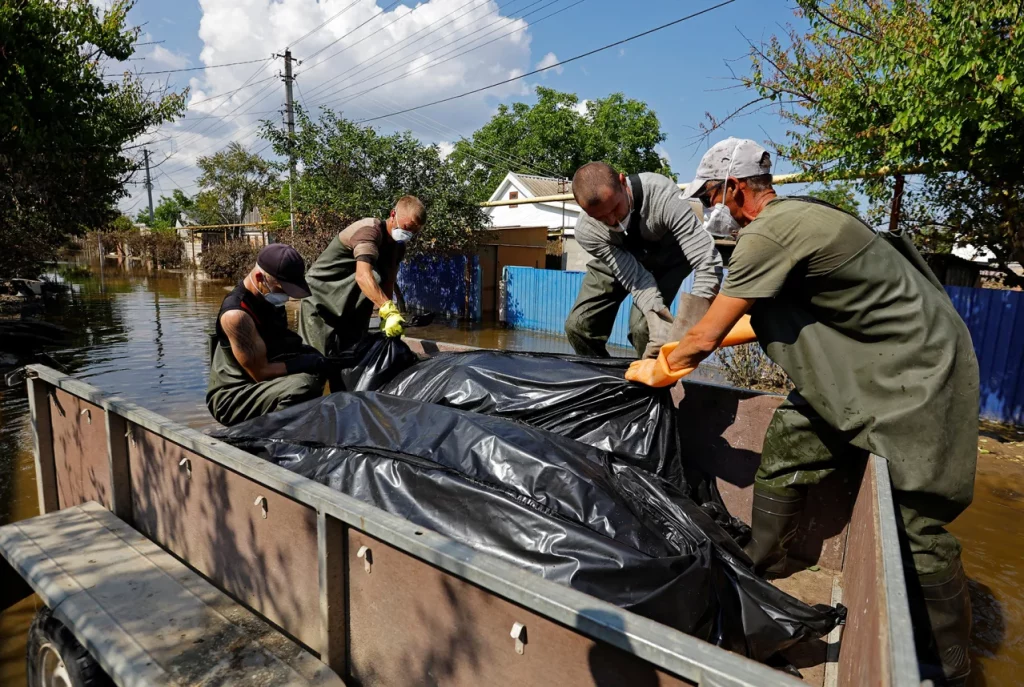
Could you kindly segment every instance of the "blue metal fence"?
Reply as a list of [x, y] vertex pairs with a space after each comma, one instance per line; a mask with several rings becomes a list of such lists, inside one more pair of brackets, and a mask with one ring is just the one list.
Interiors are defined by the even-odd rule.
[[980, 413], [982, 418], [1000, 422], [1024, 425], [1024, 340], [1024, 293], [1002, 290], [947, 286], [946, 290], [970, 330], [980, 369]]
[[[980, 367], [981, 395], [980, 416], [994, 421], [1024, 425], [1024, 293], [1011, 291], [948, 286], [947, 292], [970, 330]], [[578, 293], [584, 273], [509, 267], [503, 271], [506, 282], [506, 317], [509, 326], [560, 335], [564, 334], [564, 323]], [[628, 296], [618, 313], [609, 343], [628, 347], [628, 319], [633, 300]], [[692, 277], [684, 281], [683, 291], [688, 292], [692, 286]], [[671, 311], [676, 312], [677, 302], [673, 302]]]
[[[417, 311], [431, 311], [451, 317], [463, 318], [478, 322], [481, 318], [481, 276], [478, 256], [439, 257], [435, 256], [417, 256], [403, 261], [398, 274], [398, 284], [407, 306]], [[470, 260], [469, 277], [467, 282], [467, 260]], [[467, 300], [467, 287], [470, 295]]]
[[[506, 319], [508, 326], [560, 335], [564, 335], [564, 323], [576, 299], [585, 273], [518, 267], [506, 267], [503, 272], [506, 283]], [[628, 295], [617, 315], [609, 341], [611, 345], [629, 347], [628, 334], [629, 313], [632, 306], [632, 297]], [[692, 274], [683, 283], [681, 290], [688, 293], [694, 284]], [[671, 305], [671, 310], [675, 315], [678, 306], [678, 296]]]

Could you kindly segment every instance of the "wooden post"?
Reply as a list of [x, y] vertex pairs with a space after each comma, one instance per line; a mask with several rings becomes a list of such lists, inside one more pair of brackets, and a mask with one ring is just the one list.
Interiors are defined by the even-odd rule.
[[894, 176], [895, 181], [894, 190], [891, 208], [891, 212], [889, 226], [889, 232], [895, 234], [899, 232], [899, 221], [904, 190], [904, 177], [901, 173]]
[[108, 461], [111, 490], [111, 511], [120, 519], [130, 524], [132, 523], [131, 485], [128, 451], [128, 423], [124, 418], [106, 409], [105, 414], [106, 424]]
[[49, 384], [30, 375], [27, 380], [30, 415], [33, 434], [35, 465], [40, 513], [44, 514], [59, 510], [59, 505], [49, 395]]
[[323, 663], [342, 676], [347, 674], [347, 656], [346, 577], [347, 559], [345, 526], [343, 522], [322, 512], [318, 512], [317, 521], [320, 609], [320, 645], [316, 648]]

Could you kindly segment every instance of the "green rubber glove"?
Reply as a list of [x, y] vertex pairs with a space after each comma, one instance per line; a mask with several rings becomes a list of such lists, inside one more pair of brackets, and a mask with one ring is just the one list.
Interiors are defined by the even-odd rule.
[[405, 320], [399, 312], [394, 312], [389, 315], [381, 319], [381, 329], [387, 337], [399, 337], [403, 335], [404, 331]]

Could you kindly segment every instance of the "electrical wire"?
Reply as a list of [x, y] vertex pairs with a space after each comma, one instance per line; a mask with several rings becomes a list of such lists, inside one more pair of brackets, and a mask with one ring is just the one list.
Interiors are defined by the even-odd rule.
[[540, 73], [558, 67], [568, 64], [654, 33], [694, 18], [698, 17], [735, 2], [737, 0], [725, 0], [725, 1], [667, 23], [595, 49], [538, 69], [508, 79], [452, 96], [377, 117], [361, 120], [355, 123], [363, 123], [418, 110], [435, 105], [455, 100]]
[[289, 47], [294, 47], [307, 38], [320, 30], [328, 24], [336, 19], [348, 10], [360, 2], [360, 0], [354, 0], [353, 2], [332, 16], [322, 22], [312, 30], [308, 32], [298, 39], [292, 42]]
[[[418, 68], [387, 81], [374, 85], [361, 92], [331, 101], [333, 103], [344, 104], [369, 92], [391, 84], [445, 63], [463, 56], [514, 34], [525, 30], [574, 7], [580, 4], [586, 0], [578, 0], [574, 3], [542, 17], [530, 24], [519, 27], [479, 45], [467, 48], [453, 55], [454, 49], [437, 56], [433, 61]], [[413, 63], [417, 59], [413, 59], [406, 63], [377, 73], [360, 81], [334, 90], [330, 95], [335, 95], [351, 88], [367, 83], [377, 76], [392, 72]], [[524, 18], [557, 3], [559, 0], [554, 1], [523, 16]], [[480, 38], [483, 38], [495, 31], [491, 31]]]
[[265, 62], [267, 60], [251, 60], [228, 63], [187, 68], [172, 69], [168, 70], [150, 71], [138, 72], [137, 75], [144, 75], [163, 74], [185, 72], [218, 68]]

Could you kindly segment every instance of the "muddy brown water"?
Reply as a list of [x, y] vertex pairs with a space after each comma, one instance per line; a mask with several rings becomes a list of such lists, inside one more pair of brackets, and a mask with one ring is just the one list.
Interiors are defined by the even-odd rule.
[[[68, 277], [71, 291], [41, 318], [71, 329], [70, 340], [52, 353], [74, 376], [196, 429], [213, 426], [204, 404], [208, 362], [207, 338], [221, 301], [233, 284], [227, 282], [198, 279], [188, 274], [122, 268], [108, 261], [101, 272], [95, 263], [89, 276]], [[974, 504], [951, 528], [964, 544], [964, 564], [969, 575], [975, 616], [971, 648], [975, 664], [971, 685], [1024, 684], [1024, 523], [1024, 435], [1013, 431], [989, 434], [982, 440]], [[38, 514], [27, 401], [24, 388], [0, 389], [0, 525]], [[410, 331], [410, 335], [490, 348], [566, 353], [572, 352], [564, 338], [491, 328], [470, 328], [439, 323]], [[0, 614], [0, 686], [17, 686], [25, 683], [25, 635], [40, 602], [33, 597]], [[615, 349], [612, 354], [629, 355], [629, 350]]]

